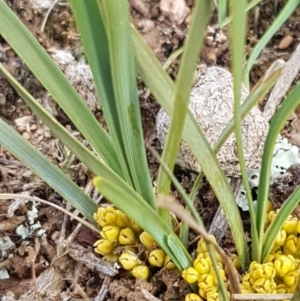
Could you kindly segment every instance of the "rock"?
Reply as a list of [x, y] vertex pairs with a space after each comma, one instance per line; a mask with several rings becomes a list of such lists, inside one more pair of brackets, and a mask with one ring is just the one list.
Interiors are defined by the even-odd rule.
[[160, 7], [161, 13], [167, 17], [171, 22], [174, 22], [178, 25], [182, 24], [187, 16], [191, 11], [187, 5], [186, 4], [185, 0], [161, 0], [160, 3]]
[[[211, 146], [215, 144], [220, 135], [233, 116], [233, 109], [234, 105], [233, 96], [233, 83], [231, 73], [222, 68], [213, 66], [201, 71], [196, 71], [194, 84], [190, 96], [189, 109], [197, 121]], [[258, 168], [261, 162], [263, 146], [268, 130], [269, 126], [262, 113], [257, 107], [254, 107], [242, 122], [242, 130], [245, 162], [248, 170]], [[226, 176], [239, 177], [240, 173], [239, 162], [237, 154], [235, 134], [231, 134], [218, 153], [217, 157]], [[187, 145], [182, 141], [177, 161], [177, 164], [184, 168], [199, 172], [201, 169]], [[156, 118], [158, 138], [163, 146], [164, 145], [170, 121], [166, 113], [161, 109]], [[249, 93], [244, 84], [242, 87], [242, 102], [245, 100]]]

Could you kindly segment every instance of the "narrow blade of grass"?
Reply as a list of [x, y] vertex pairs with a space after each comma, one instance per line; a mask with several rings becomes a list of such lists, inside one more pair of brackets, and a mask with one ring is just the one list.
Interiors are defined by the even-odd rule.
[[[124, 0], [120, 1], [102, 1], [101, 6], [101, 12], [98, 1], [93, 0], [89, 1], [71, 1], [77, 23], [82, 35], [82, 39], [89, 61], [92, 62], [91, 66], [99, 92], [105, 113], [115, 146], [117, 147], [117, 153], [122, 163], [123, 172], [126, 176], [126, 180], [136, 189], [151, 206], [155, 208], [156, 205], [145, 153], [136, 81], [133, 53], [131, 49], [131, 39], [130, 19], [128, 2]], [[104, 22], [101, 18], [105, 18], [105, 27]]]
[[96, 224], [93, 218], [93, 214], [97, 211], [98, 205], [90, 198], [66, 175], [48, 159], [31, 145], [20, 135], [15, 131], [0, 118], [0, 144], [3, 146], [28, 167], [55, 190], [75, 208], [87, 218], [90, 222]]
[[218, 3], [218, 24], [222, 24], [222, 21], [223, 23], [225, 19], [227, 14], [227, 0], [219, 0]]
[[15, 14], [11, 10], [3, 0], [0, 0], [0, 34], [14, 50], [43, 85], [63, 110], [69, 117], [78, 129], [104, 161], [115, 171], [122, 176], [122, 172], [110, 137], [101, 126], [89, 109], [69, 82], [61, 71], [55, 64], [47, 53], [30, 32], [21, 22]]
[[256, 248], [258, 241], [257, 233], [255, 225], [255, 214], [251, 192], [248, 180], [247, 172], [244, 157], [242, 129], [241, 99], [242, 77], [242, 68], [244, 60], [244, 50], [246, 35], [247, 15], [245, 14], [246, 0], [231, 0], [230, 11], [230, 15], [232, 16], [232, 20], [230, 28], [230, 41], [232, 56], [232, 69], [234, 88], [234, 120], [237, 149], [241, 173], [247, 197], [250, 215], [252, 244], [253, 248]]
[[[179, 147], [181, 140], [186, 114], [188, 109], [189, 97], [197, 61], [203, 42], [207, 25], [210, 17], [212, 1], [197, 1], [193, 10], [192, 21], [184, 47], [183, 55], [176, 82], [175, 91], [175, 98], [173, 110], [170, 116], [170, 124], [162, 156], [162, 159], [166, 164], [170, 170], [173, 170], [178, 153]], [[161, 166], [158, 173], [157, 188], [157, 193], [168, 195], [170, 187], [170, 180], [167, 176]], [[160, 209], [159, 212], [168, 221], [169, 213]]]
[[256, 260], [260, 262], [262, 261], [262, 254], [264, 239], [264, 224], [266, 213], [266, 206], [268, 198], [269, 192], [270, 179], [271, 169], [271, 165], [273, 154], [275, 144], [279, 133], [284, 126], [287, 119], [300, 103], [300, 84], [297, 84], [295, 88], [289, 94], [275, 114], [271, 124], [267, 138], [264, 147], [263, 155], [262, 164], [260, 175], [259, 185], [258, 192], [257, 209], [256, 220], [259, 243]]
[[[192, 151], [205, 174], [215, 193], [227, 217], [240, 258], [242, 263], [246, 266], [249, 261], [246, 242], [244, 233], [239, 230], [243, 228], [238, 209], [228, 182], [212, 150], [203, 133], [199, 127], [196, 121], [190, 112], [188, 111], [184, 127], [183, 138], [187, 143]], [[175, 89], [175, 85], [166, 73], [162, 69], [160, 64], [152, 52], [134, 28], [133, 31], [133, 37], [137, 71], [158, 102], [171, 117], [173, 106], [172, 101]]]
[[[263, 1], [261, 0], [252, 0], [251, 2], [247, 4], [246, 8], [245, 13], [249, 12], [250, 10], [256, 6], [261, 2]], [[219, 23], [219, 27], [224, 27], [232, 22], [232, 17], [230, 16], [227, 18], [223, 21], [224, 22]]]

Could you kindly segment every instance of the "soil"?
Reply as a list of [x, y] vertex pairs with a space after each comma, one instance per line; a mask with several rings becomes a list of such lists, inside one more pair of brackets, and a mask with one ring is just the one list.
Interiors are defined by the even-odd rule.
[[[0, 300], [55, 300], [82, 300], [84, 295], [92, 300], [129, 300], [182, 300], [189, 289], [179, 275], [179, 271], [156, 270], [150, 282], [144, 282], [130, 278], [125, 271], [117, 270], [93, 254], [93, 243], [97, 240], [97, 236], [75, 221], [71, 220], [60, 211], [44, 205], [37, 206], [38, 215], [35, 220], [46, 232], [41, 238], [35, 234], [22, 240], [14, 231], [21, 224], [28, 224], [27, 210], [33, 210], [34, 204], [15, 199], [0, 203], [0, 241], [9, 237], [13, 245], [2, 253], [3, 259], [0, 263], [0, 269], [7, 269], [11, 278], [0, 281]], [[1, 118], [11, 125], [26, 139], [70, 175], [73, 180], [95, 200], [105, 203], [91, 185], [92, 175], [76, 158], [69, 154], [65, 148], [35, 116], [6, 81], [0, 77], [0, 90], [6, 100], [0, 103]], [[5, 0], [49, 53], [53, 53], [53, 49], [69, 50], [78, 61], [83, 60], [82, 48], [69, 5], [65, 2], [57, 2], [51, 10], [43, 30], [41, 28], [49, 7], [47, 1], [13, 0]], [[140, 0], [130, 0], [132, 21], [158, 58], [163, 63], [183, 44], [190, 18], [189, 13], [193, 6], [193, 0], [186, 0], [186, 17], [161, 12], [157, 1], [147, 2]], [[36, 196], [72, 210], [61, 197], [1, 146], [0, 151], [0, 193], [18, 193]], [[263, 51], [251, 74], [251, 86], [255, 85], [273, 61], [278, 58], [288, 60], [298, 44], [300, 32], [299, 28], [300, 8], [298, 8], [277, 33]], [[51, 99], [26, 67], [5, 42], [0, 37], [0, 60], [28, 91], [32, 94], [71, 132], [79, 139], [83, 140], [73, 125]], [[161, 152], [160, 143], [156, 137], [155, 120], [159, 107], [142, 83], [139, 83], [140, 100], [145, 142], [152, 179], [156, 180], [158, 165], [150, 152], [150, 146]], [[274, 7], [275, 1], [265, 0], [259, 6], [259, 17], [253, 13], [250, 17], [248, 26], [247, 53], [250, 53], [253, 47], [281, 10], [286, 1], [281, 1]], [[207, 42], [199, 59], [209, 65], [216, 65], [230, 69], [230, 54], [227, 43], [207, 43], [218, 31], [227, 36], [227, 29], [212, 28], [206, 36]], [[208, 183], [204, 180], [195, 199], [195, 204], [208, 229], [218, 208], [218, 203]], [[272, 192], [275, 207], [279, 207], [300, 183], [300, 166], [292, 166], [289, 175], [273, 185]], [[190, 192], [196, 173], [176, 167], [175, 174], [186, 191]], [[88, 104], [100, 122], [104, 123], [101, 111], [97, 105], [97, 100], [94, 96]], [[234, 246], [228, 230], [222, 242], [222, 247], [229, 252], [234, 252]], [[167, 70], [171, 77], [175, 78], [179, 63], [178, 57]], [[82, 96], [85, 100], [95, 91], [89, 87]], [[242, 214], [247, 232], [247, 214]], [[195, 234], [190, 232], [189, 242], [194, 240]], [[175, 197], [180, 198], [175, 189], [171, 192]], [[191, 253], [195, 248], [195, 243], [190, 243]], [[215, 23], [217, 17], [213, 14], [211, 24]], [[81, 91], [82, 86], [78, 83], [77, 89]], [[298, 208], [294, 214], [300, 215]]]

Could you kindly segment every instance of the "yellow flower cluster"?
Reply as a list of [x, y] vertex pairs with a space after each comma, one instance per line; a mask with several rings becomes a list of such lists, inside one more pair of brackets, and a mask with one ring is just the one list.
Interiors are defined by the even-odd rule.
[[[139, 249], [135, 247], [141, 242], [146, 248], [146, 257], [150, 266], [159, 267], [164, 267], [170, 270], [175, 269], [175, 265], [163, 251], [157, 247], [156, 243], [149, 233], [145, 232], [136, 222], [130, 219], [121, 211], [111, 206], [105, 207], [107, 208], [100, 207], [94, 215], [95, 221], [103, 228], [100, 232], [101, 239], [95, 242], [94, 247], [95, 247], [94, 251], [103, 256], [109, 261], [114, 261], [118, 260], [124, 269], [131, 271], [131, 274], [136, 278], [146, 280], [149, 276], [149, 268], [146, 263], [141, 260], [137, 254]], [[119, 256], [114, 252], [117, 247], [123, 247], [123, 253]]]
[[[249, 269], [249, 273], [243, 276], [241, 287], [243, 293], [273, 293], [282, 294], [289, 293], [291, 294], [295, 292], [297, 282], [299, 277], [300, 261], [300, 222], [297, 217], [290, 216], [283, 224], [277, 236], [270, 255], [266, 259], [264, 263], [260, 264], [256, 262], [252, 262]], [[278, 211], [269, 211], [267, 217], [265, 224], [266, 229], [274, 220]]]
[[[200, 301], [205, 299], [208, 301], [219, 301], [218, 284], [218, 279], [209, 254], [207, 248], [207, 246], [203, 238], [201, 238], [198, 243], [197, 250], [197, 255], [193, 263], [193, 267], [190, 267], [182, 271], [182, 276], [187, 283], [197, 283], [199, 290], [199, 295], [195, 294], [189, 294], [185, 296], [185, 301]], [[226, 288], [228, 289], [228, 284], [225, 270], [223, 264], [222, 259], [219, 254], [215, 252], [218, 264], [218, 268], [221, 276], [224, 282]], [[215, 240], [213, 236], [210, 237]]]

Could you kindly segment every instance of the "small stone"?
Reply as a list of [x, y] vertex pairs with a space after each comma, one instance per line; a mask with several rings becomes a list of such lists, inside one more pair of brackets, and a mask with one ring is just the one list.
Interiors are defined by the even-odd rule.
[[280, 42], [278, 46], [279, 49], [282, 50], [283, 50], [289, 47], [293, 41], [294, 40], [292, 36], [290, 35], [288, 35], [284, 37]]
[[37, 130], [37, 125], [35, 124], [33, 124], [30, 126], [30, 130], [33, 131]]
[[160, 13], [158, 8], [157, 6], [153, 6], [151, 9], [151, 15], [152, 19], [156, 19], [158, 18]]
[[141, 29], [143, 33], [145, 33], [151, 31], [155, 26], [155, 25], [154, 21], [153, 21], [149, 19], [142, 19], [138, 24], [139, 29]]
[[27, 132], [24, 132], [22, 135], [22, 137], [28, 141], [30, 140], [31, 136], [31, 134]]
[[21, 134], [23, 134], [26, 130], [27, 129], [23, 126], [19, 126], [18, 128], [17, 126], [17, 132]]
[[32, 114], [31, 111], [26, 109], [27, 110], [25, 110], [21, 113], [25, 116], [30, 116]]
[[47, 139], [51, 138], [51, 136], [50, 132], [46, 131], [45, 130], [44, 137]]

